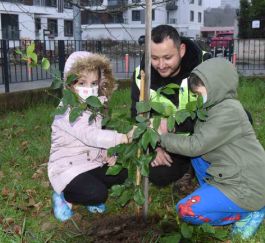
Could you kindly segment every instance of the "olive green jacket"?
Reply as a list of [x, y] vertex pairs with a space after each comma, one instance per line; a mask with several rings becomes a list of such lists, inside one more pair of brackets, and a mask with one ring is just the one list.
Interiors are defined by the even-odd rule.
[[241, 207], [247, 210], [257, 210], [265, 206], [265, 154], [264, 149], [257, 139], [255, 133], [241, 104], [236, 98], [236, 91], [238, 84], [238, 75], [235, 69], [231, 63], [221, 58], [213, 58], [204, 62], [191, 72], [195, 74], [203, 81], [207, 90], [207, 101], [204, 105], [208, 111], [208, 116], [205, 121], [197, 121], [195, 127], [194, 134], [188, 137], [178, 134], [166, 134], [161, 136], [161, 144], [166, 150], [170, 152], [192, 157], [202, 156], [202, 158], [209, 162], [210, 166], [207, 171], [209, 178], [205, 181], [219, 189], [234, 202]]

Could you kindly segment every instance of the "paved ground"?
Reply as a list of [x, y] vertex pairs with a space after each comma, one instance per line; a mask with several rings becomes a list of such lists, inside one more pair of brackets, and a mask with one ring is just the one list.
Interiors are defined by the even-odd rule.
[[[13, 92], [28, 90], [43, 88], [49, 87], [51, 85], [52, 81], [53, 80], [38, 80], [40, 81], [23, 82], [15, 83], [11, 83], [9, 89], [10, 87], [10, 93]], [[5, 93], [5, 86], [2, 84], [0, 84], [0, 94], [3, 93]]]

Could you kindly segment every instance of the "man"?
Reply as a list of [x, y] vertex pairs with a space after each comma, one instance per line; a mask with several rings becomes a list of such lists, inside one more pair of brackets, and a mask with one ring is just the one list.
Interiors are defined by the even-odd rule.
[[[168, 25], [161, 25], [156, 27], [152, 30], [151, 39], [151, 89], [155, 91], [159, 88], [170, 83], [174, 83], [180, 85], [182, 87], [173, 95], [166, 95], [164, 99], [161, 102], [173, 105], [178, 109], [185, 108], [186, 103], [190, 100], [190, 94], [188, 90], [187, 78], [192, 70], [202, 61], [202, 52], [198, 46], [193, 42], [185, 37], [181, 39], [176, 29]], [[165, 186], [182, 178], [187, 178], [187, 174], [183, 177], [190, 167], [190, 158], [183, 156], [166, 152], [163, 148], [158, 147], [156, 150], [157, 154], [155, 159], [151, 162], [149, 178], [152, 183], [158, 186]], [[144, 58], [139, 68], [138, 66], [134, 73], [131, 88], [131, 97], [132, 99], [131, 114], [133, 118], [137, 115], [136, 108], [136, 104], [139, 100], [140, 74], [140, 69], [144, 71]], [[176, 127], [176, 131], [189, 133], [193, 131], [193, 121], [189, 119], [182, 124]]]

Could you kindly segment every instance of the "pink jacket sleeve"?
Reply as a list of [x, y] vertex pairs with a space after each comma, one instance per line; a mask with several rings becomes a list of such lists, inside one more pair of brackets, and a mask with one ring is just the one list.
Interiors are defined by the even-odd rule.
[[69, 116], [68, 112], [62, 116], [57, 117], [59, 118], [55, 118], [53, 126], [60, 130], [63, 130], [64, 132], [77, 139], [88, 146], [107, 149], [115, 146], [121, 143], [122, 137], [125, 135], [117, 132], [118, 131], [108, 130], [103, 130], [101, 127], [101, 119], [97, 120], [97, 121], [90, 125], [88, 123], [88, 119], [89, 115], [85, 113], [80, 117], [72, 124], [69, 121]]

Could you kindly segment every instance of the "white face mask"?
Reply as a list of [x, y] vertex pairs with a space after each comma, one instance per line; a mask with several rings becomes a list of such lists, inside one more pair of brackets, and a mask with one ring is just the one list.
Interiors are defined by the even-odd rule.
[[207, 95], [203, 95], [202, 97], [203, 99], [203, 103], [204, 105], [207, 101]]
[[84, 100], [85, 100], [90, 96], [98, 96], [98, 86], [90, 87], [82, 87], [79, 86], [75, 87], [77, 94]]

